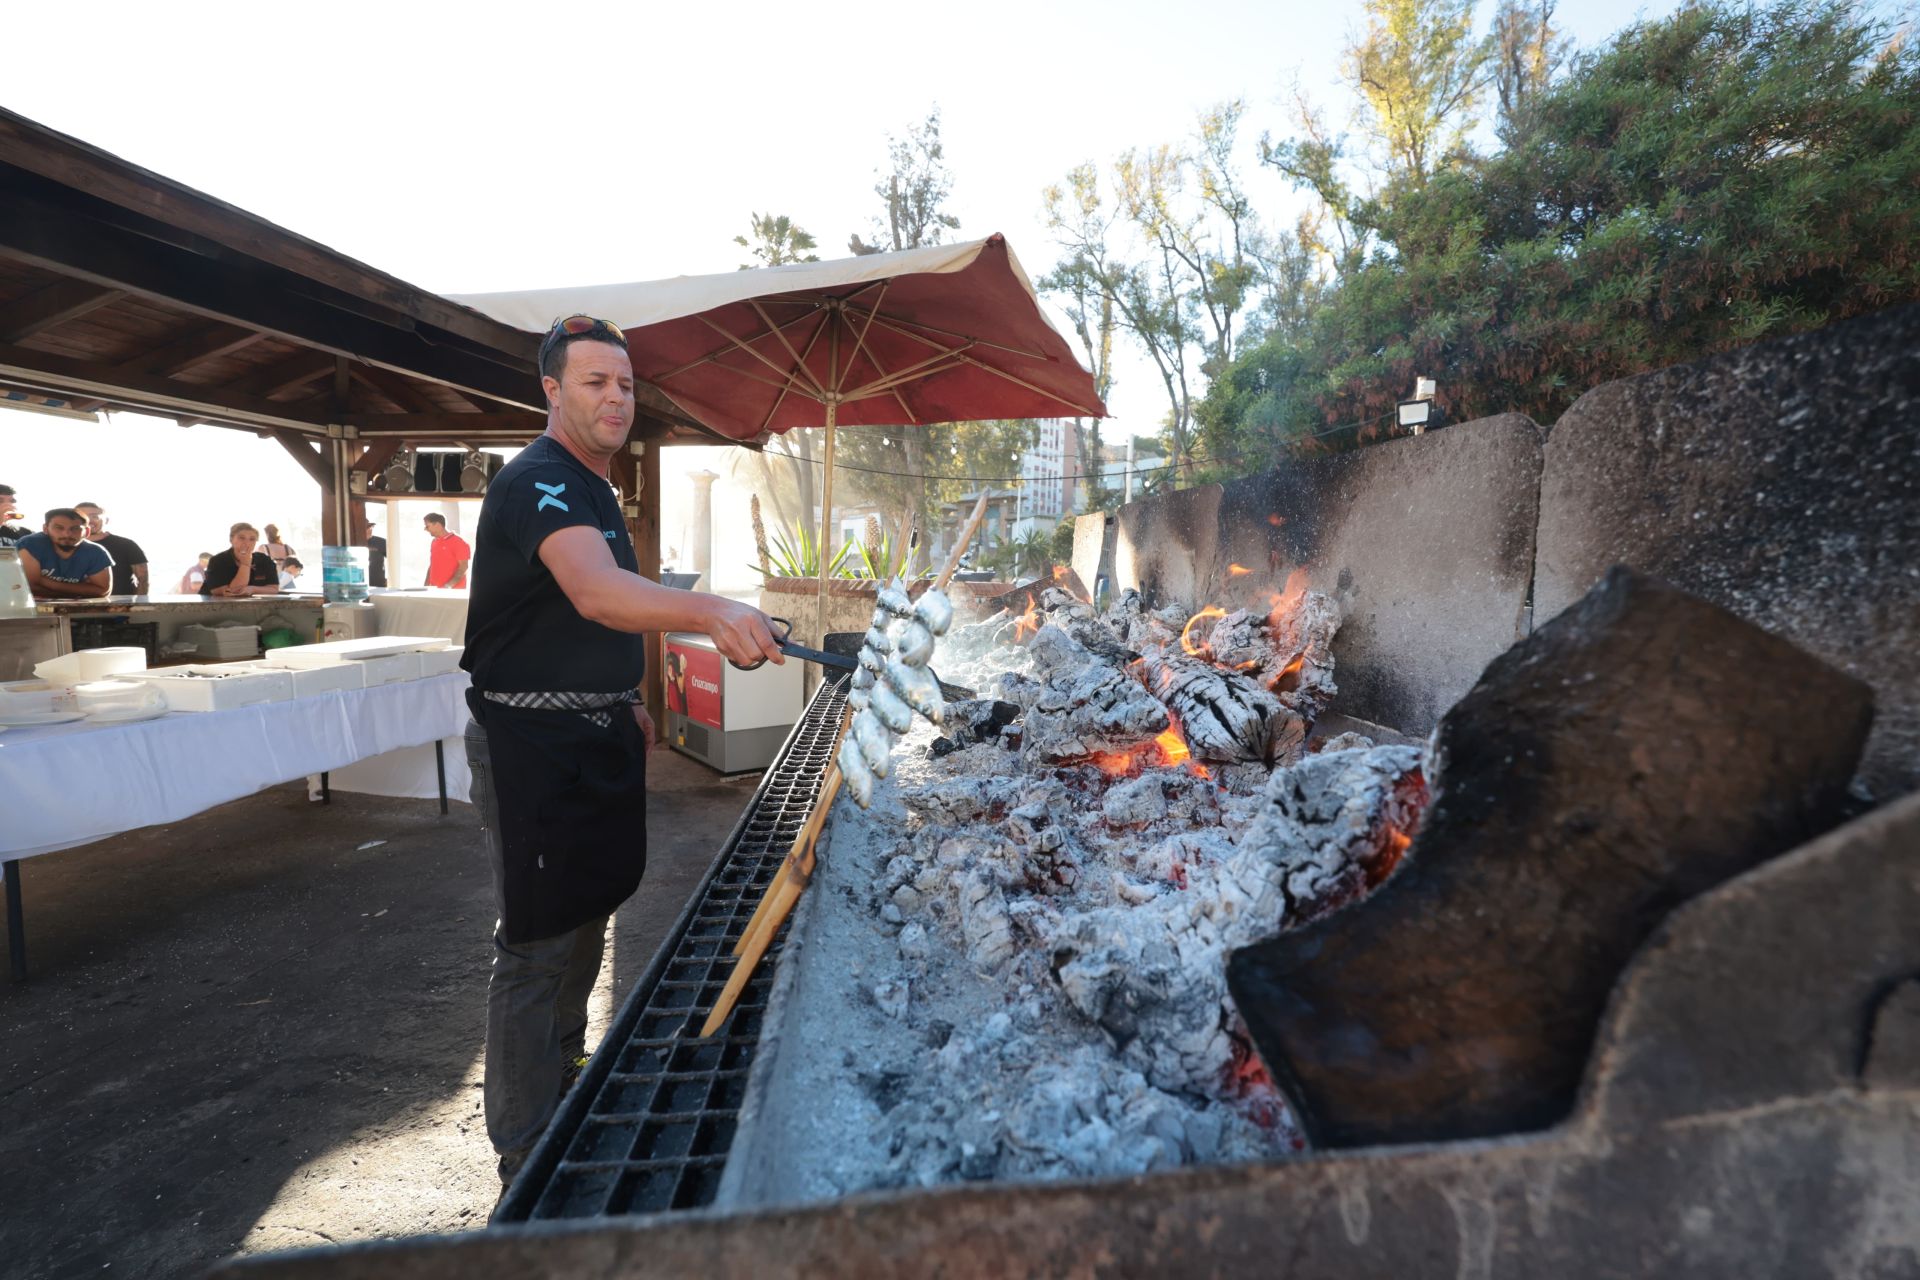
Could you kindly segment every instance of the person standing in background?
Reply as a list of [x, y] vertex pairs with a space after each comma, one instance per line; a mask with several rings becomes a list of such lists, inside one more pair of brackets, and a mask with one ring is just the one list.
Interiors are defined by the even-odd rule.
[[294, 550], [287, 544], [281, 541], [280, 533], [276, 525], [269, 523], [265, 527], [265, 540], [258, 549], [277, 564], [282, 561], [295, 555]]
[[423, 519], [423, 526], [431, 538], [430, 561], [425, 582], [428, 587], [463, 588], [467, 587], [467, 570], [473, 554], [469, 544], [458, 535], [447, 529], [445, 516], [439, 513], [429, 513]]
[[359, 538], [368, 551], [368, 586], [375, 588], [387, 588], [386, 562], [387, 544], [385, 537], [373, 532], [374, 524], [362, 515], [358, 526]]
[[304, 566], [298, 558], [288, 557], [279, 564], [279, 587], [282, 592], [291, 592], [297, 590], [297, 579]]
[[99, 504], [91, 502], [76, 503], [74, 508], [87, 518], [87, 539], [105, 549], [113, 559], [111, 594], [116, 596], [129, 595], [145, 595], [149, 593], [149, 567], [146, 554], [135, 540], [107, 532], [108, 516]]
[[197, 594], [206, 576], [212, 553], [200, 553], [195, 565], [190, 567], [183, 575], [178, 586], [178, 594]]

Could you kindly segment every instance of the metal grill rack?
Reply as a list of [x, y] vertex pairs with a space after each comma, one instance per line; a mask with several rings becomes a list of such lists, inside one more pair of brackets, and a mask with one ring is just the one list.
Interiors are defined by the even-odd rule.
[[700, 1021], [719, 995], [732, 967], [732, 948], [812, 808], [830, 757], [844, 708], [846, 680], [824, 682], [721, 848], [711, 869], [626, 1000], [583, 1074], [493, 1216], [495, 1222], [621, 1216], [701, 1207], [713, 1201], [726, 1163], [785, 927], [720, 1033], [708, 1040], [695, 1039]]

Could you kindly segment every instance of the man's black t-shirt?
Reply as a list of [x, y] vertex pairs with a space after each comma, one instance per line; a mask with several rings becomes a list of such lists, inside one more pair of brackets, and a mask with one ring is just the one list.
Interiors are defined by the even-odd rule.
[[18, 541], [30, 535], [33, 531], [23, 526], [0, 525], [0, 547], [17, 545]]
[[106, 549], [114, 561], [110, 591], [111, 595], [133, 595], [137, 590], [132, 570], [135, 565], [147, 564], [147, 556], [135, 540], [107, 532], [100, 539], [91, 539]]
[[[207, 595], [217, 588], [226, 586], [233, 582], [238, 573], [238, 563], [234, 550], [230, 548], [212, 556], [199, 589], [200, 594]], [[252, 555], [246, 586], [277, 586], [279, 581], [278, 571], [270, 556], [256, 550]]]
[[475, 689], [492, 692], [620, 692], [636, 688], [645, 672], [642, 636], [608, 628], [581, 617], [537, 554], [541, 543], [553, 532], [575, 526], [593, 527], [603, 535], [618, 567], [637, 573], [637, 561], [613, 488], [550, 437], [541, 436], [498, 473], [487, 489], [475, 537], [463, 667], [471, 672]]

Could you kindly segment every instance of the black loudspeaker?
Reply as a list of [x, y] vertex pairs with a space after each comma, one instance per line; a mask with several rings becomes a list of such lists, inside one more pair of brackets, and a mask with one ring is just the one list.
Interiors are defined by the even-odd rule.
[[443, 493], [457, 494], [462, 492], [461, 473], [465, 460], [465, 454], [450, 452], [434, 455], [439, 463], [440, 476], [438, 490]]
[[421, 452], [414, 455], [413, 474], [415, 492], [427, 494], [439, 492], [439, 455]]

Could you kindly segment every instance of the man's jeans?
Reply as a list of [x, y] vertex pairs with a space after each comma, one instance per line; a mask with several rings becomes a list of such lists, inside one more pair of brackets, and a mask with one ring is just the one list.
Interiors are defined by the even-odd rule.
[[[503, 1183], [516, 1173], [547, 1126], [560, 1100], [566, 1065], [583, 1054], [588, 1001], [600, 968], [608, 918], [604, 917], [556, 937], [516, 945], [503, 941], [496, 922], [485, 1045], [484, 1101], [488, 1133], [499, 1158], [498, 1167]], [[465, 729], [465, 747], [472, 780], [470, 798], [481, 818], [497, 907], [503, 915], [504, 871], [498, 812], [485, 731], [471, 720]]]

